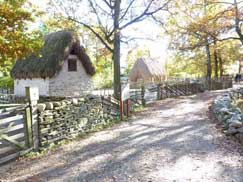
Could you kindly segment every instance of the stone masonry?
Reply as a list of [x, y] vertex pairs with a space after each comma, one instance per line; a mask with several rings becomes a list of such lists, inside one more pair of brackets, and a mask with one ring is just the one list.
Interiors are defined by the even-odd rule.
[[[54, 77], [50, 79], [49, 84], [49, 95], [52, 96], [76, 96], [85, 95], [85, 94], [90, 92], [93, 88], [93, 84], [92, 77], [86, 73], [86, 72], [81, 62], [82, 61], [77, 60], [77, 71], [71, 72], [68, 71], [68, 64], [66, 60], [59, 73]], [[71, 55], [69, 56], [73, 56], [75, 55]]]
[[100, 125], [105, 125], [111, 123], [115, 121], [119, 118], [119, 105], [108, 100], [102, 97], [93, 97], [89, 97], [69, 100], [65, 100], [58, 102], [48, 102], [43, 104], [39, 104], [38, 107], [39, 134], [40, 143], [40, 147], [45, 147], [60, 140], [72, 138], [80, 134], [91, 131]]

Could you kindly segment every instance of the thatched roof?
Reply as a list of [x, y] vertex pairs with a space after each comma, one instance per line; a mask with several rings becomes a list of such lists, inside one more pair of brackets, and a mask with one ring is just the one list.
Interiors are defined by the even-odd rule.
[[166, 73], [162, 61], [155, 59], [151, 59], [139, 58], [135, 63], [133, 67], [130, 72], [129, 76], [129, 80], [133, 82], [136, 82], [140, 80], [140, 79], [147, 82], [154, 81], [161, 81], [165, 80], [166, 76]]
[[75, 36], [73, 32], [67, 31], [59, 31], [50, 34], [45, 37], [45, 41], [43, 47], [39, 53], [33, 54], [26, 58], [21, 60], [18, 60], [14, 66], [11, 72], [11, 76], [16, 79], [37, 78], [45, 78], [49, 77], [50, 78], [56, 75], [61, 69], [64, 62], [67, 58], [71, 52], [76, 55], [82, 63], [88, 75], [95, 75], [95, 69], [91, 62], [89, 57], [86, 53], [84, 47], [81, 46], [79, 39]]

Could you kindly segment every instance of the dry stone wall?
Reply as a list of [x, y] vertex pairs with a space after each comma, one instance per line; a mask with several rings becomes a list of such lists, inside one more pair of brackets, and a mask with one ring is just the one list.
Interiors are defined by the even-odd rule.
[[243, 144], [243, 114], [240, 108], [236, 106], [235, 101], [236, 101], [233, 92], [231, 93], [224, 94], [222, 95], [217, 97], [214, 101], [212, 106], [212, 110], [215, 117], [222, 125], [224, 129], [225, 134], [229, 135], [234, 136]]
[[82, 98], [69, 100], [65, 100], [57, 102], [49, 102], [38, 105], [39, 136], [40, 142], [40, 147], [45, 147], [60, 140], [72, 138], [80, 134], [91, 131], [99, 125], [105, 125], [113, 122], [119, 118], [119, 105], [102, 97], [93, 97]]

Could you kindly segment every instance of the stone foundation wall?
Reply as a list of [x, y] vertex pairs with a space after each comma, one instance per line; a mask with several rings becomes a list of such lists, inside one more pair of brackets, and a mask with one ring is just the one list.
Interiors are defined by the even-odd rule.
[[40, 143], [40, 147], [45, 147], [60, 140], [72, 138], [78, 135], [92, 130], [99, 125], [105, 125], [115, 121], [119, 118], [119, 105], [101, 97], [90, 97], [88, 98], [84, 98], [68, 100], [64, 100], [59, 102], [48, 102], [43, 104], [39, 104], [38, 107], [39, 134]]

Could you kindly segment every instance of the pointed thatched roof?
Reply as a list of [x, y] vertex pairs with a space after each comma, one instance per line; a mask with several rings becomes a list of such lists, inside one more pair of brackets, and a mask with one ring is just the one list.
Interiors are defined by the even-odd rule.
[[61, 69], [64, 62], [67, 58], [70, 53], [77, 55], [79, 59], [82, 63], [88, 75], [95, 75], [95, 69], [93, 65], [85, 51], [84, 47], [81, 46], [79, 39], [75, 36], [73, 32], [67, 31], [59, 31], [50, 34], [45, 37], [44, 45], [40, 52], [29, 56], [24, 59], [17, 61], [13, 68], [11, 72], [11, 76], [15, 79], [38, 78], [45, 78], [49, 77], [50, 78], [56, 75]]
[[140, 80], [142, 80], [146, 82], [155, 81], [162, 81], [166, 79], [166, 74], [163, 63], [162, 61], [155, 59], [151, 59], [139, 58], [135, 63], [133, 67], [130, 72], [129, 76], [129, 80], [132, 82], [136, 82]]

